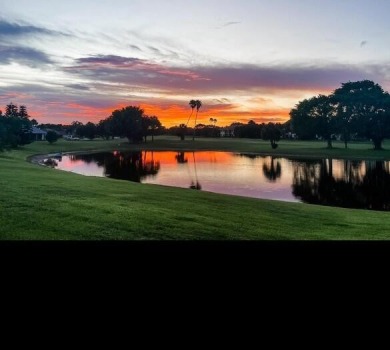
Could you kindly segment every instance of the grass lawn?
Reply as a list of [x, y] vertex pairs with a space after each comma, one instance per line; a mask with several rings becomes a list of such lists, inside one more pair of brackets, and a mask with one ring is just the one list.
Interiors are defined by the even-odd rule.
[[47, 168], [29, 163], [25, 159], [31, 155], [61, 151], [146, 149], [163, 150], [217, 150], [279, 155], [297, 157], [318, 157], [390, 160], [390, 150], [374, 151], [369, 143], [350, 144], [350, 149], [345, 150], [343, 143], [334, 143], [335, 149], [327, 150], [325, 142], [280, 141], [278, 150], [272, 150], [268, 142], [256, 140], [228, 139], [201, 139], [181, 141], [174, 137], [161, 137], [144, 145], [129, 145], [126, 140], [94, 141], [60, 141], [50, 146], [47, 142], [37, 142], [12, 151], [0, 153], [0, 238], [4, 240], [263, 240], [373, 240], [390, 238], [390, 213], [336, 208], [238, 197], [153, 185], [148, 185], [110, 179], [88, 177]]

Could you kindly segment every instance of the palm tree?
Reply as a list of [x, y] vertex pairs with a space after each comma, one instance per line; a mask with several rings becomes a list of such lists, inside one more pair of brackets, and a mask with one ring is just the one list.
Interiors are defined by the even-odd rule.
[[196, 125], [197, 120], [198, 112], [202, 105], [202, 102], [199, 100], [197, 100], [196, 99], [195, 104], [197, 110], [195, 120], [195, 125], [193, 135], [193, 141], [195, 138]]
[[187, 122], [186, 126], [188, 126], [188, 124], [190, 120], [190, 118], [191, 118], [195, 107], [197, 107], [197, 102], [194, 100], [190, 100], [189, 104], [192, 110]]

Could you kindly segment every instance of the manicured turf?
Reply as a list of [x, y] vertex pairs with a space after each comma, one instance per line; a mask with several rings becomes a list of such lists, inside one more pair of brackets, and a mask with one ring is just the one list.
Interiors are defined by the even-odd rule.
[[293, 240], [390, 239], [390, 213], [335, 208], [229, 196], [190, 190], [134, 183], [103, 178], [93, 178], [60, 171], [32, 164], [26, 161], [26, 157], [36, 154], [62, 151], [124, 149], [186, 150], [207, 149], [300, 156], [343, 158], [390, 159], [390, 151], [373, 151], [369, 143], [354, 144], [346, 151], [342, 143], [335, 143], [336, 149], [327, 150], [323, 142], [281, 142], [278, 150], [272, 150], [267, 142], [255, 140], [225, 139], [202, 139], [181, 141], [173, 137], [161, 137], [154, 142], [136, 146], [130, 145], [124, 140], [100, 141], [60, 141], [53, 145], [43, 142], [37, 142], [14, 151], [0, 153], [0, 239], [12, 240], [203, 240], [236, 239], [243, 240], [284, 239]]

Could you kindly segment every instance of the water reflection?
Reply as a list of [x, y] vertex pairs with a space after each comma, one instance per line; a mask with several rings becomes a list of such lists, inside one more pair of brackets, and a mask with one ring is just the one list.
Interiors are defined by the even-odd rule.
[[[389, 163], [378, 161], [343, 161], [321, 160], [319, 161], [293, 162], [294, 173], [293, 182], [293, 194], [304, 202], [312, 204], [317, 204], [341, 207], [377, 210], [390, 210], [390, 182]], [[336, 174], [334, 172], [337, 165]]]
[[281, 163], [273, 157], [272, 156], [270, 162], [265, 162], [263, 165], [263, 173], [266, 178], [271, 182], [275, 182], [277, 179], [281, 177]]
[[194, 169], [195, 177], [195, 181], [191, 181], [190, 189], [201, 190], [202, 188], [202, 187], [198, 180], [198, 176], [197, 172], [196, 161], [195, 152], [192, 152], [193, 160]]
[[250, 197], [291, 201], [342, 207], [377, 210], [390, 210], [390, 162], [335, 160], [328, 159], [318, 160], [295, 160], [265, 156], [237, 154], [225, 152], [145, 152], [118, 152], [63, 156], [58, 168], [87, 175], [103, 176], [130, 181], [173, 186]]
[[93, 163], [100, 167], [104, 168], [104, 175], [107, 177], [124, 180], [127, 180], [135, 182], [141, 182], [141, 180], [147, 177], [156, 175], [160, 169], [160, 162], [154, 160], [154, 152], [139, 152], [125, 153], [116, 151], [112, 153], [101, 153], [77, 155], [70, 156], [72, 161], [76, 162], [81, 160], [87, 164]]
[[185, 155], [185, 152], [177, 152], [176, 156], [175, 157], [177, 161], [178, 164], [183, 164], [188, 163], [188, 159]]
[[[196, 166], [196, 161], [195, 152], [192, 152], [192, 154], [194, 169], [195, 181], [191, 179], [191, 183], [189, 187], [190, 189], [201, 190], [202, 188], [198, 180], [198, 178]], [[188, 159], [186, 156], [186, 152], [177, 152], [175, 159], [176, 159], [178, 164], [186, 164], [188, 163]], [[192, 178], [191, 174], [190, 177], [191, 178]]]

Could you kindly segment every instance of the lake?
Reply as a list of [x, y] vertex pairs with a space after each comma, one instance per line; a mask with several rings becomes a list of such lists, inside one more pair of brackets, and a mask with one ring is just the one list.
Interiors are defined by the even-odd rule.
[[150, 151], [134, 152], [121, 152], [115, 151], [105, 153], [65, 155], [59, 159], [56, 168], [84, 175], [106, 177], [142, 183], [188, 188], [218, 193], [291, 202], [300, 202], [340, 207], [376, 210], [390, 210], [390, 162], [376, 161], [358, 161], [330, 159], [302, 160], [213, 151], [195, 152], [154, 152]]

